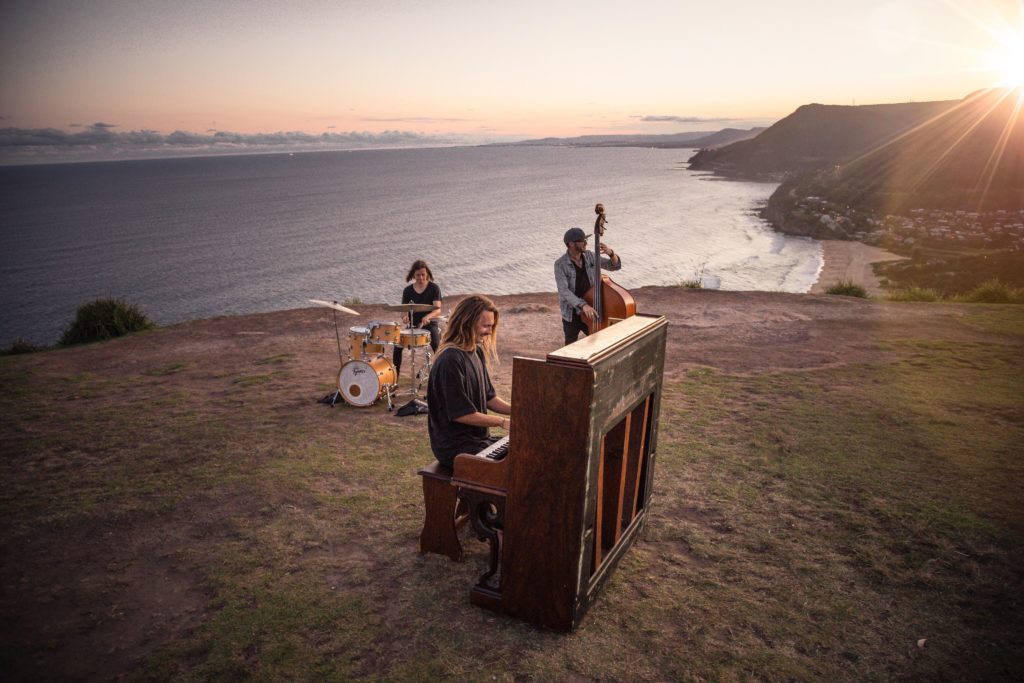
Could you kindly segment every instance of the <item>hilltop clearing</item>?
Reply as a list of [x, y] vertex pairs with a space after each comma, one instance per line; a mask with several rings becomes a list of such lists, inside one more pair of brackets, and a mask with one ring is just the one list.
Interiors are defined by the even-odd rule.
[[[467, 592], [486, 563], [487, 547], [464, 535], [466, 562], [416, 554], [423, 506], [416, 470], [431, 461], [424, 416], [397, 418], [379, 404], [365, 409], [316, 403], [333, 386], [339, 362], [331, 310], [322, 307], [194, 321], [93, 345], [0, 358], [2, 453], [0, 608], [5, 676], [17, 679], [516, 680], [1020, 680], [1024, 667], [1024, 505], [1019, 494], [1024, 486], [1024, 306], [880, 303], [817, 295], [645, 288], [634, 291], [640, 312], [664, 314], [670, 322], [650, 521], [575, 634], [557, 635], [472, 607]], [[544, 357], [562, 338], [555, 294], [499, 296], [501, 364], [493, 371], [499, 393], [509, 395], [513, 355]], [[338, 316], [344, 341], [348, 327], [394, 317], [382, 307], [358, 306], [360, 317]]]

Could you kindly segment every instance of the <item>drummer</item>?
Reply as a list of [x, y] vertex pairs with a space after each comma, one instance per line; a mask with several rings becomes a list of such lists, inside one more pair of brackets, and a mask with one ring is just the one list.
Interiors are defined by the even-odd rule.
[[[440, 339], [440, 335], [437, 318], [441, 315], [442, 298], [440, 288], [434, 281], [433, 274], [425, 260], [416, 260], [412, 265], [407, 273], [406, 282], [413, 282], [404, 288], [402, 296], [402, 304], [412, 303], [433, 305], [433, 310], [425, 313], [413, 313], [411, 323], [414, 328], [421, 328], [429, 332], [431, 349], [436, 352]], [[393, 361], [397, 373], [400, 373], [402, 358], [402, 347], [396, 346], [394, 350]]]

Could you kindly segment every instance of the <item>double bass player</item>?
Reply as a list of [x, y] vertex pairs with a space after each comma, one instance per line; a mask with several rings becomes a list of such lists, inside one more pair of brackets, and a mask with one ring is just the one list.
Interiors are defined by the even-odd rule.
[[[588, 303], [584, 297], [594, 284], [595, 254], [587, 250], [588, 237], [578, 226], [566, 231], [563, 238], [567, 251], [554, 262], [554, 271], [564, 335], [564, 343], [568, 345], [576, 341], [580, 334], [588, 335], [589, 325], [595, 323], [598, 317], [595, 307]], [[601, 267], [612, 271], [621, 269], [621, 259], [607, 243], [600, 242]], [[599, 204], [595, 207], [595, 230], [599, 239], [604, 230], [605, 217], [603, 205]]]

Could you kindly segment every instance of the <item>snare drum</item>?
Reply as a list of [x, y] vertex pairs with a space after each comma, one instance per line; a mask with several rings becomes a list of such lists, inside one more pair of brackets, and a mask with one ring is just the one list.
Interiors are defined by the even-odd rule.
[[354, 326], [350, 328], [349, 337], [350, 358], [355, 359], [363, 359], [383, 354], [385, 348], [382, 344], [369, 343], [369, 328], [360, 326]]
[[369, 330], [368, 337], [370, 341], [380, 344], [398, 344], [400, 340], [401, 328], [398, 323], [383, 321], [373, 321], [369, 323]]
[[338, 387], [343, 399], [348, 403], [356, 407], [369, 407], [385, 394], [389, 387], [396, 384], [396, 372], [394, 366], [390, 360], [382, 356], [365, 360], [352, 360], [344, 364], [339, 372]]
[[408, 349], [428, 346], [430, 342], [430, 335], [429, 331], [417, 328], [405, 328], [401, 330], [400, 339], [400, 345]]

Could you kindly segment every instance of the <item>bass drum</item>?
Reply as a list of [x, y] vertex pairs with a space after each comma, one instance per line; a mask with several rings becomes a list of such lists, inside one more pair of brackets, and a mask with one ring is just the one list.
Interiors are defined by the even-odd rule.
[[339, 373], [338, 384], [339, 391], [343, 399], [352, 406], [359, 407], [368, 407], [374, 404], [392, 386], [396, 385], [397, 375], [392, 361], [382, 356], [365, 360], [351, 360], [343, 365]]

